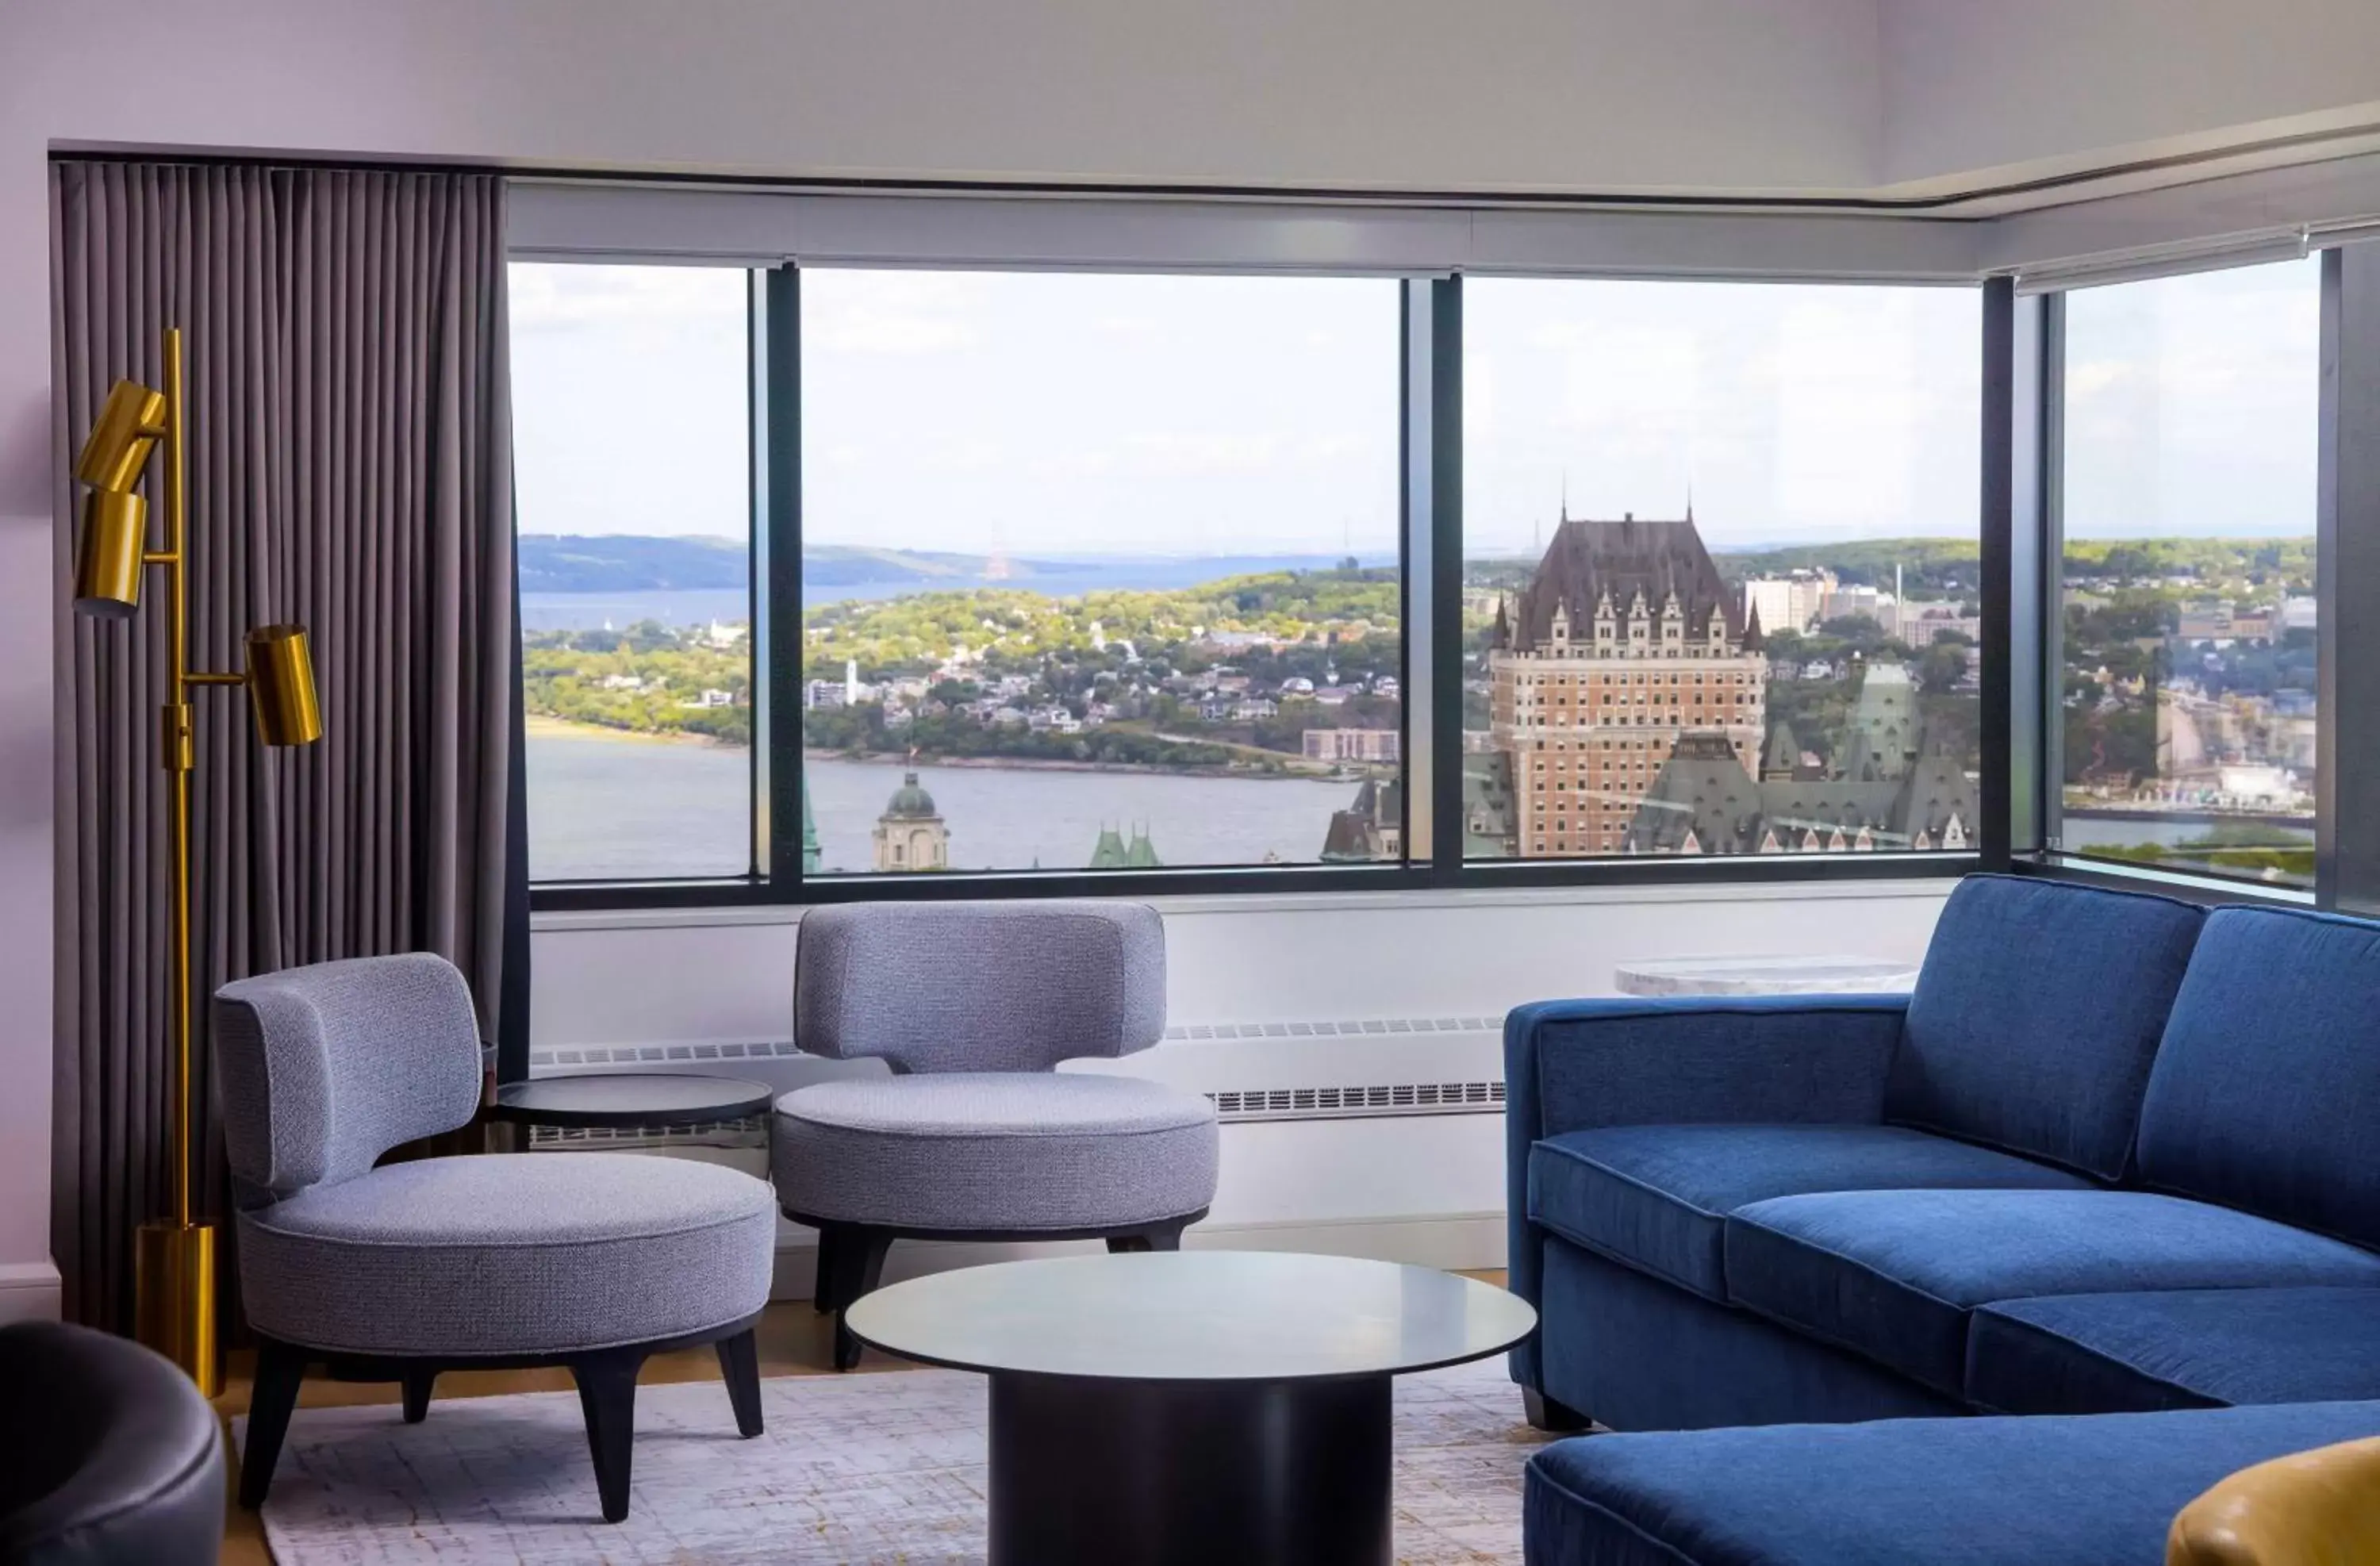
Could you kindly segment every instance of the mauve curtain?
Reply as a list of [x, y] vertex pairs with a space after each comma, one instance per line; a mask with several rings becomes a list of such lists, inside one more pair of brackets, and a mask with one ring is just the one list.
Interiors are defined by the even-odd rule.
[[[115, 377], [163, 386], [159, 333], [181, 325], [188, 361], [190, 667], [237, 671], [248, 627], [292, 620], [310, 626], [325, 734], [318, 745], [285, 752], [261, 747], [239, 691], [199, 690], [192, 832], [199, 1087], [207, 1123], [197, 1190], [215, 1196], [223, 1166], [202, 998], [226, 979], [290, 965], [401, 951], [441, 952], [470, 977], [489, 1036], [515, 1023], [526, 975], [526, 893], [517, 835], [516, 671], [503, 180], [482, 175], [67, 161], [52, 168], [56, 504], [61, 571], [69, 570], [78, 503], [70, 459]], [[165, 684], [163, 574], [150, 571], [140, 614], [117, 625], [71, 616], [60, 584], [54, 1245], [71, 1317], [119, 1329], [130, 1317], [132, 1228], [169, 1208], [164, 790], [155, 731]], [[150, 464], [152, 538], [163, 537], [163, 450]]]

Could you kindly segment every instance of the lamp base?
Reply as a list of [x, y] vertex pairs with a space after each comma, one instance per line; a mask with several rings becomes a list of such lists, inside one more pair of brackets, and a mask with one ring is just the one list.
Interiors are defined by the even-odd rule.
[[140, 1225], [136, 1237], [136, 1332], [139, 1341], [169, 1358], [189, 1377], [204, 1398], [213, 1399], [222, 1390], [216, 1298], [214, 1225], [158, 1221]]

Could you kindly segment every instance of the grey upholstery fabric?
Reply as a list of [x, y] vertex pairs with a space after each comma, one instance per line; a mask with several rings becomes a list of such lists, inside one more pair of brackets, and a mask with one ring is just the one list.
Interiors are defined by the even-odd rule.
[[774, 1252], [775, 1219], [768, 1185], [739, 1171], [683, 1159], [634, 1154], [540, 1153], [436, 1159], [395, 1164], [338, 1184], [321, 1186], [239, 1218], [243, 1297], [251, 1322], [265, 1334], [307, 1347], [364, 1354], [454, 1355], [560, 1353], [649, 1341], [714, 1329], [755, 1314], [767, 1301]]
[[776, 1106], [773, 1163], [779, 1199], [788, 1211], [817, 1219], [926, 1232], [1020, 1232], [1123, 1228], [1197, 1212], [1211, 1202], [1217, 1181], [1217, 1124], [1210, 1102], [1144, 1079], [1083, 1073], [1008, 1073], [848, 1079], [820, 1084], [785, 1095]]
[[214, 1018], [225, 1143], [234, 1174], [251, 1185], [283, 1197], [314, 1184], [360, 1176], [390, 1147], [464, 1125], [477, 1109], [481, 1075], [478, 1024], [468, 987], [457, 968], [436, 955], [418, 953], [322, 964], [235, 981], [215, 994]]
[[[517, 1016], [527, 960], [526, 883], [506, 884], [520, 834], [508, 811], [517, 678], [504, 175], [76, 160], [50, 165], [54, 525], [67, 561], [80, 504], [72, 458], [116, 376], [162, 387], [161, 329], [178, 324], [188, 334], [188, 646], [194, 669], [238, 670], [249, 627], [294, 621], [309, 626], [325, 734], [300, 751], [259, 747], [238, 693], [200, 695], [192, 824], [198, 994], [251, 972], [398, 951], [436, 950], [463, 966], [492, 1025]], [[57, 899], [51, 1232], [68, 1317], [98, 1327], [130, 1327], [134, 1226], [167, 1208], [173, 1062], [164, 1014], [167, 958], [157, 716], [165, 684], [164, 583], [151, 572], [142, 612], [125, 622], [91, 622], [60, 611], [55, 625]], [[223, 1167], [210, 1099], [212, 1045], [203, 1012], [194, 1038], [201, 1171]], [[165, 464], [162, 450], [148, 465], [152, 539]], [[11, 442], [36, 438], [21, 408], [7, 426]]]
[[901, 1073], [1044, 1071], [1067, 1059], [1119, 1056], [1152, 1046], [1162, 1034], [1165, 1012], [1165, 951], [1161, 920], [1151, 907], [1103, 901], [1055, 901], [849, 904], [811, 908], [800, 921], [795, 982], [795, 1042], [805, 1052], [834, 1058], [881, 1057]]

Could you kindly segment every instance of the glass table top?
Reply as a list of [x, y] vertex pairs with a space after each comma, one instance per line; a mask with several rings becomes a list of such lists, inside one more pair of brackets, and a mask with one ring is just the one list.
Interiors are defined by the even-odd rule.
[[983, 1371], [1150, 1380], [1274, 1380], [1402, 1373], [1477, 1359], [1510, 1347], [1535, 1328], [1536, 1314], [1524, 1301], [1500, 1288], [1431, 1269], [1347, 1257], [1263, 1252], [1189, 1251], [1054, 1257], [962, 1269], [893, 1284], [865, 1296], [848, 1308], [846, 1324], [865, 1343], [922, 1362]]

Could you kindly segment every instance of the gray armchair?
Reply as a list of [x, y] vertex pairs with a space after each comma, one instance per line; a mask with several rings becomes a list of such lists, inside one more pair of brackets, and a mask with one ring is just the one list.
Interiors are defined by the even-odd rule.
[[1104, 1238], [1111, 1250], [1178, 1248], [1182, 1229], [1204, 1217], [1217, 1184], [1217, 1123], [1211, 1102], [1142, 1078], [1053, 1070], [1062, 1060], [1119, 1057], [1156, 1044], [1164, 1027], [1164, 936], [1158, 913], [1141, 904], [1058, 901], [856, 904], [811, 908], [801, 921], [795, 974], [795, 1041], [805, 1052], [835, 1059], [882, 1058], [893, 1074], [829, 1081], [788, 1093], [776, 1104], [772, 1160], [779, 1200], [786, 1215], [820, 1232], [817, 1309], [836, 1314], [836, 1367], [856, 1365], [859, 1347], [842, 1324], [845, 1308], [879, 1283], [886, 1253], [895, 1237], [993, 1240]]
[[775, 1226], [767, 1184], [733, 1171], [686, 1160], [624, 1154], [561, 1153], [428, 1159], [373, 1167], [389, 1148], [468, 1123], [480, 1100], [480, 1054], [475, 1013], [462, 975], [438, 956], [418, 954], [331, 963], [240, 980], [217, 991], [213, 1023], [228, 1153], [236, 1185], [242, 1302], [261, 1341], [239, 1489], [242, 1505], [262, 1504], [306, 1368], [324, 1361], [340, 1378], [399, 1381], [407, 1423], [425, 1417], [434, 1378], [443, 1369], [568, 1366], [579, 1388], [605, 1521], [627, 1513], [635, 1378], [645, 1357], [659, 1350], [715, 1342], [741, 1435], [762, 1430], [753, 1323], [767, 1300]]

